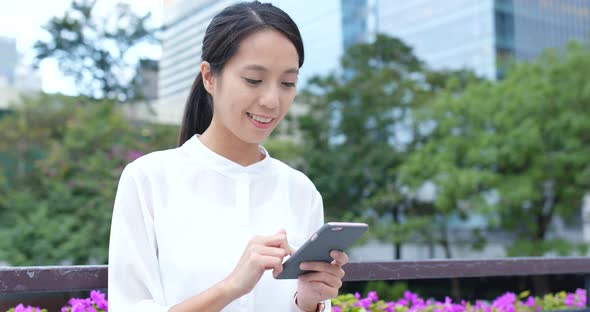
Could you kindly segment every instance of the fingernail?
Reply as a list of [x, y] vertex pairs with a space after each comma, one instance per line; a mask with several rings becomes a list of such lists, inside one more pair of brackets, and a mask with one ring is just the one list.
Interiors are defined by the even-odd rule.
[[305, 270], [306, 269], [306, 265], [304, 264], [300, 264], [300, 266], [299, 266], [301, 270]]

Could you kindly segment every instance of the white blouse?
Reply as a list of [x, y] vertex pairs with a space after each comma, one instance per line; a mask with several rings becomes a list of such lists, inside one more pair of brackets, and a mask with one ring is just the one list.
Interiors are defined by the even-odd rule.
[[[272, 235], [282, 228], [286, 229], [288, 242], [296, 250], [323, 222], [323, 207], [321, 197], [312, 182], [302, 173], [271, 157], [264, 148], [260, 147], [266, 158], [252, 165], [244, 167], [211, 151], [195, 136], [180, 147], [145, 155], [126, 166], [120, 179], [113, 212], [109, 251], [108, 282], [109, 311], [113, 312], [168, 311], [170, 307], [213, 286], [231, 273], [251, 237], [255, 235]], [[297, 286], [297, 280], [274, 280], [271, 271], [266, 271], [253, 291], [228, 305], [223, 311], [293, 311], [292, 298]], [[326, 300], [326, 311], [330, 311], [330, 301]]]

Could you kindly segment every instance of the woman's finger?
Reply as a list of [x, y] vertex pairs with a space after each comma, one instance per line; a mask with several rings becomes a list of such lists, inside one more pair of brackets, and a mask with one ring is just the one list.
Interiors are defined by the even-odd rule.
[[283, 259], [284, 257], [288, 255], [288, 252], [281, 248], [264, 246], [265, 245], [258, 245], [252, 247], [252, 251], [261, 255], [270, 256], [279, 258]]
[[323, 262], [304, 262], [300, 264], [300, 269], [305, 271], [320, 272], [324, 272], [332, 275], [336, 278], [341, 279], [344, 277], [344, 271], [340, 265]]
[[335, 250], [333, 250], [332, 252], [331, 250], [330, 256], [335, 260], [331, 262], [340, 266], [347, 264], [349, 259], [347, 254], [343, 252]]
[[[342, 280], [330, 274], [323, 272], [312, 272], [303, 274], [298, 277], [299, 281], [307, 283], [314, 283], [323, 284], [331, 289], [335, 289], [337, 290], [342, 287]], [[317, 284], [313, 286], [318, 287]]]
[[285, 250], [288, 254], [292, 254], [294, 250], [290, 247], [288, 243], [286, 231], [282, 229], [275, 234], [271, 236], [262, 237], [260, 242], [264, 245], [268, 246], [281, 248]]

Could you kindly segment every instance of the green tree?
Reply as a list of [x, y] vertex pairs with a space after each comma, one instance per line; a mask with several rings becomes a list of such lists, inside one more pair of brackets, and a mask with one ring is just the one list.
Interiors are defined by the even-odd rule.
[[0, 192], [0, 259], [14, 265], [38, 265], [106, 263], [111, 213], [119, 175], [126, 164], [145, 153], [174, 146], [178, 128], [129, 121], [115, 102], [102, 101], [98, 102], [79, 97], [69, 98], [44, 95], [39, 98], [26, 98], [24, 104], [12, 114], [0, 120], [0, 153], [9, 156], [23, 168], [15, 171], [11, 166], [2, 168], [4, 184]]
[[59, 17], [53, 17], [44, 27], [49, 36], [47, 40], [40, 40], [35, 43], [36, 59], [37, 63], [47, 58], [53, 58], [57, 60], [60, 70], [66, 75], [75, 79], [79, 94], [93, 98], [103, 98], [123, 101], [138, 97], [138, 93], [135, 81], [138, 60], [133, 56], [138, 53], [138, 49], [157, 42], [156, 36], [158, 29], [150, 26], [151, 12], [141, 17], [134, 13], [128, 4], [121, 3], [117, 4], [114, 10], [106, 17], [97, 16], [94, 9], [97, 0], [74, 0], [63, 16]]
[[368, 220], [371, 224], [371, 233], [380, 239], [396, 243], [396, 258], [401, 257], [401, 242], [419, 238], [432, 242], [435, 238], [430, 229], [437, 212], [432, 204], [419, 198], [400, 183], [397, 171], [408, 153], [428, 139], [414, 121], [414, 110], [425, 105], [453, 78], [458, 82], [457, 91], [462, 84], [475, 78], [469, 72], [434, 72], [427, 69], [413, 54], [411, 49], [399, 40], [379, 34], [374, 43], [356, 45], [347, 50], [342, 59], [340, 72], [326, 76], [313, 78], [298, 100], [308, 105], [308, 111], [298, 120], [303, 140], [302, 154], [304, 161], [304, 169], [316, 184], [323, 196], [326, 212], [329, 219], [355, 219]]
[[458, 95], [449, 90], [440, 95], [434, 104], [422, 112], [422, 121], [435, 124], [430, 140], [411, 155], [401, 170], [402, 180], [416, 188], [429, 180], [436, 184], [436, 205], [441, 209], [457, 209], [466, 213], [475, 213], [487, 216], [490, 228], [511, 232], [514, 238], [507, 242], [506, 251], [509, 256], [541, 256], [551, 252], [566, 256], [580, 250], [584, 255], [587, 248], [573, 243], [551, 231], [556, 217], [569, 222], [579, 218], [582, 198], [590, 189], [590, 83], [590, 49], [572, 43], [563, 55], [549, 52], [533, 63], [518, 64], [509, 71], [504, 81], [471, 84], [464, 93]]

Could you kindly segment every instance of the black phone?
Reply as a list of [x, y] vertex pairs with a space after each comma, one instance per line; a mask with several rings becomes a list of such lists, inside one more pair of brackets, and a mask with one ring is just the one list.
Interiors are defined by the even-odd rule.
[[368, 225], [364, 223], [338, 222], [331, 222], [325, 224], [317, 231], [290, 257], [283, 263], [283, 270], [275, 279], [297, 279], [299, 275], [308, 272], [300, 269], [299, 267], [302, 262], [316, 262], [318, 261], [331, 263], [334, 259], [329, 255], [332, 250], [344, 251], [348, 248], [368, 230]]

